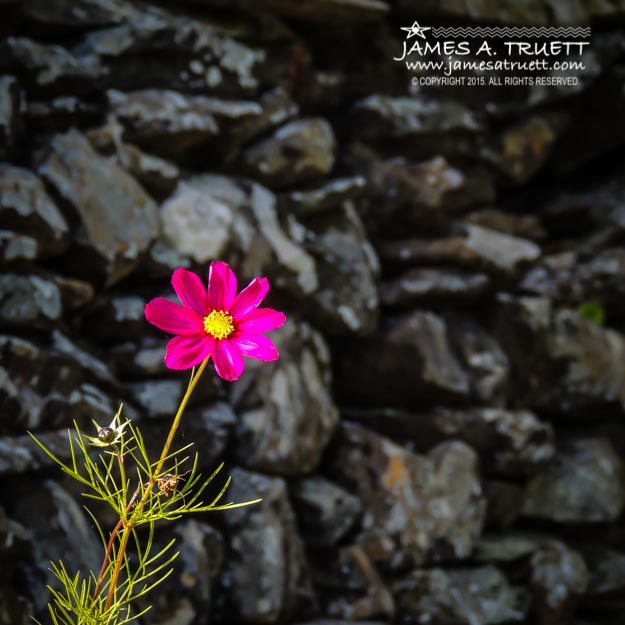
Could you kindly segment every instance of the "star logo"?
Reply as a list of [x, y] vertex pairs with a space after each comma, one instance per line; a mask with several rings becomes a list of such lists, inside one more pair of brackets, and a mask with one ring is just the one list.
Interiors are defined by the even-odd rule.
[[425, 39], [425, 35], [424, 32], [431, 29], [431, 27], [421, 27], [416, 20], [411, 27], [401, 27], [401, 30], [408, 32], [406, 39], [411, 39], [414, 35]]

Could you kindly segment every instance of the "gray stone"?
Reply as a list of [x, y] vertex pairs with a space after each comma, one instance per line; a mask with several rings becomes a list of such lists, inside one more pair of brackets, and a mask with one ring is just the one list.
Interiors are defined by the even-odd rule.
[[393, 587], [399, 613], [416, 623], [434, 623], [442, 625], [491, 625], [524, 622], [528, 611], [529, 598], [523, 588], [511, 587], [502, 572], [491, 566], [456, 570], [434, 569], [415, 571]]
[[331, 215], [320, 215], [306, 221], [306, 235], [304, 247], [315, 261], [320, 286], [311, 295], [310, 318], [318, 323], [328, 334], [356, 334], [365, 335], [371, 333], [377, 325], [379, 301], [377, 280], [380, 270], [378, 258], [368, 239], [362, 223], [353, 205], [348, 203]]
[[407, 228], [411, 227], [419, 233], [433, 233], [439, 235], [449, 229], [449, 219], [470, 207], [488, 204], [494, 201], [496, 194], [493, 177], [482, 166], [470, 165], [461, 170], [442, 156], [430, 156], [439, 153], [438, 146], [419, 160], [402, 158], [384, 158], [365, 145], [358, 143], [351, 148], [351, 157], [358, 171], [367, 180], [367, 192], [359, 204], [359, 208], [369, 232], [375, 232], [379, 239], [383, 233], [395, 239], [405, 239]]
[[305, 218], [323, 212], [336, 210], [347, 201], [352, 201], [363, 195], [366, 184], [365, 179], [359, 175], [354, 177], [333, 179], [316, 188], [309, 190], [298, 190], [286, 192], [280, 196], [280, 202], [299, 218]]
[[431, 240], [415, 239], [398, 242], [384, 246], [381, 251], [382, 260], [402, 265], [422, 263], [448, 263], [474, 270], [479, 270], [501, 275], [515, 275], [520, 270], [538, 259], [541, 253], [540, 248], [533, 242], [517, 238], [478, 226], [468, 225], [465, 232], [465, 236]]
[[408, 315], [388, 321], [380, 331], [363, 341], [348, 344], [338, 356], [336, 380], [340, 394], [353, 404], [371, 406], [390, 406], [420, 409], [439, 402], [455, 402], [468, 400], [470, 393], [470, 379], [454, 352], [449, 340], [447, 324], [441, 317], [431, 312], [416, 311]]
[[517, 298], [503, 294], [498, 297], [498, 333], [502, 344], [513, 364], [516, 378], [515, 395], [522, 398], [525, 405], [547, 411], [556, 417], [585, 418], [599, 409], [606, 413], [621, 414], [620, 406], [625, 405], [625, 341], [620, 333], [601, 327], [570, 310], [554, 310], [551, 302], [544, 298]]
[[65, 132], [69, 129], [78, 125], [85, 125], [97, 122], [101, 114], [95, 103], [82, 98], [71, 95], [64, 95], [45, 100], [33, 99], [27, 101], [25, 115], [26, 122], [33, 131], [49, 133]]
[[[65, 489], [52, 480], [36, 481], [31, 478], [23, 478], [13, 483], [14, 488], [20, 488], [20, 496], [16, 501], [13, 514], [16, 521], [27, 525], [33, 538], [32, 547], [32, 555], [28, 562], [22, 562], [23, 572], [30, 584], [37, 585], [41, 583], [40, 576], [51, 586], [58, 589], [59, 584], [50, 567], [50, 561], [57, 563], [61, 560], [67, 565], [71, 562], [77, 571], [98, 571], [101, 564], [101, 543], [98, 535], [92, 526], [92, 521], [84, 512], [82, 508]], [[33, 593], [33, 600], [37, 610], [43, 610], [49, 598], [48, 593]]]
[[[157, 235], [159, 229], [158, 208], [138, 183], [112, 161], [99, 156], [91, 147], [86, 138], [77, 131], [73, 130], [63, 135], [57, 135], [52, 141], [49, 154], [39, 168], [40, 173], [72, 207], [78, 213], [82, 227], [79, 233], [73, 266], [80, 275], [84, 274], [87, 278], [110, 285], [116, 282], [129, 273]], [[109, 209], [115, 205], [115, 212]]]
[[[217, 96], [234, 97], [245, 97], [273, 84], [267, 80], [267, 49], [254, 47], [240, 40], [254, 33], [253, 28], [259, 25], [242, 22], [241, 28], [234, 37], [232, 29], [216, 20], [198, 19], [168, 12], [157, 6], [132, 4], [127, 18], [119, 25], [94, 31], [87, 34], [80, 46], [81, 53], [101, 59], [108, 72], [107, 85], [117, 90], [130, 91], [145, 88], [169, 89], [186, 93], [210, 93]], [[266, 41], [283, 38], [286, 33], [284, 28], [264, 20]], [[274, 54], [272, 60], [274, 71], [285, 64], [286, 60]]]
[[[388, 4], [382, 0], [306, 0], [295, 5], [287, 0], [234, 0], [235, 6], [249, 10], [274, 12], [279, 15], [300, 20], [323, 23], [327, 21], [343, 23], [366, 22], [379, 19], [385, 16], [389, 10]], [[232, 7], [232, 3], [227, 0], [190, 0], [198, 5], [207, 4]]]
[[339, 420], [338, 410], [329, 391], [331, 380], [329, 351], [321, 335], [306, 323], [298, 323], [292, 318], [272, 337], [282, 357], [272, 364], [249, 360], [246, 366], [247, 370], [231, 393], [239, 416], [235, 454], [239, 462], [252, 469], [284, 475], [308, 473], [316, 468]]
[[5, 230], [0, 230], [0, 258], [2, 263], [10, 263], [15, 261], [36, 260], [38, 253], [38, 244], [37, 240], [27, 235]]
[[610, 441], [604, 438], [580, 438], [567, 441], [557, 455], [554, 464], [535, 477], [528, 483], [525, 496], [524, 513], [527, 517], [546, 519], [560, 523], [591, 523], [615, 521], [625, 508], [625, 466], [615, 451]]
[[418, 455], [360, 426], [345, 423], [341, 428], [330, 466], [333, 477], [347, 489], [357, 494], [364, 506], [364, 514], [357, 539], [373, 562], [395, 569], [447, 557], [464, 558], [470, 554], [481, 529], [484, 518], [485, 507], [477, 471], [477, 457], [472, 449], [460, 442], [445, 443], [435, 448], [427, 455]]
[[561, 542], [556, 540], [545, 542], [538, 551], [532, 555], [530, 562], [532, 567], [531, 586], [534, 591], [535, 601], [534, 609], [537, 614], [536, 623], [542, 625], [551, 625], [566, 622], [574, 612], [578, 598], [583, 594], [587, 587], [588, 581], [588, 571], [584, 560], [581, 555]]
[[0, 277], [0, 327], [5, 328], [19, 327], [40, 328], [50, 327], [54, 322], [58, 322], [62, 316], [63, 310], [60, 290], [54, 281], [37, 275], [25, 275], [6, 273]]
[[480, 130], [480, 124], [474, 113], [462, 104], [450, 100], [445, 102], [421, 97], [393, 97], [375, 94], [367, 97], [356, 105], [354, 110], [357, 123], [362, 131], [362, 136], [373, 139], [408, 138], [430, 133], [441, 133], [461, 130], [467, 132], [474, 133]]
[[5, 158], [11, 151], [15, 144], [20, 114], [21, 99], [18, 82], [13, 76], [2, 76], [0, 79], [0, 157]]
[[0, 219], [4, 228], [32, 237], [36, 242], [36, 257], [43, 257], [60, 254], [68, 247], [69, 229], [67, 222], [46, 191], [44, 185], [36, 175], [27, 170], [6, 164], [0, 164]]
[[149, 153], [144, 152], [135, 146], [124, 142], [122, 138], [124, 130], [120, 123], [111, 119], [102, 127], [87, 132], [87, 137], [96, 150], [105, 155], [113, 155], [117, 164], [137, 179], [153, 196], [162, 197], [168, 196], [175, 188], [180, 177], [180, 171], [176, 164]]
[[244, 122], [252, 117], [258, 117], [262, 112], [260, 105], [254, 102], [229, 102], [204, 96], [192, 96], [168, 90], [148, 89], [126, 93], [112, 90], [108, 92], [108, 100], [113, 113], [125, 128], [125, 136], [129, 141], [159, 152], [169, 154], [177, 154], [189, 148], [206, 142], [220, 134], [227, 125], [240, 121]]
[[510, 383], [510, 364], [506, 355], [495, 338], [480, 325], [465, 317], [454, 317], [448, 319], [451, 341], [455, 348], [461, 356], [470, 376], [473, 395], [479, 401], [489, 405], [504, 406]]
[[247, 149], [243, 155], [243, 163], [249, 174], [270, 187], [283, 187], [309, 181], [329, 173], [335, 164], [336, 140], [330, 124], [322, 118], [307, 118], [289, 122], [276, 130], [270, 136]]
[[286, 483], [282, 478], [271, 478], [258, 474], [236, 469], [232, 473], [232, 484], [227, 493], [228, 501], [241, 502], [262, 498], [262, 502], [227, 512], [223, 517], [228, 529], [230, 550], [222, 576], [222, 583], [227, 593], [226, 600], [230, 607], [229, 615], [235, 613], [242, 622], [261, 622], [270, 623], [285, 619], [293, 620], [295, 615], [311, 608], [312, 590], [303, 544], [298, 534], [294, 515], [289, 502]]
[[512, 236], [536, 242], [543, 240], [547, 235], [537, 216], [530, 214], [515, 214], [507, 212], [503, 210], [491, 209], [483, 209], [470, 213], [464, 220], [466, 223], [476, 225]]
[[20, 10], [28, 19], [45, 24], [48, 27], [52, 26], [75, 27], [91, 27], [104, 26], [119, 23], [127, 16], [129, 12], [127, 3], [123, 0], [24, 0], [20, 5]]
[[424, 305], [435, 307], [453, 304], [460, 304], [474, 301], [486, 292], [491, 283], [488, 276], [479, 273], [475, 274], [451, 270], [434, 268], [417, 268], [408, 271], [393, 279], [382, 283], [380, 287], [382, 304], [390, 307], [401, 308]]
[[302, 528], [304, 541], [312, 548], [329, 547], [335, 545], [347, 532], [353, 528], [362, 511], [362, 505], [358, 498], [335, 484], [319, 476], [312, 476], [299, 479], [290, 487], [290, 492], [299, 523]]
[[97, 56], [89, 54], [76, 55], [66, 48], [58, 45], [40, 43], [24, 37], [8, 37], [3, 44], [3, 54], [1, 55], [0, 68], [19, 72], [27, 77], [40, 90], [57, 90], [70, 85], [78, 89], [88, 89], [106, 73]]

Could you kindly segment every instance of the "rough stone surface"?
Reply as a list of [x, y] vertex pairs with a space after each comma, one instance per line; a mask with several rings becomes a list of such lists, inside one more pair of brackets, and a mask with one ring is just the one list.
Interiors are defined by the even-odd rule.
[[364, 341], [349, 346], [339, 355], [337, 383], [340, 394], [352, 402], [420, 408], [442, 398], [453, 403], [467, 400], [470, 393], [470, 381], [467, 373], [450, 345], [447, 325], [441, 317], [433, 313], [419, 310], [395, 320]]
[[335, 160], [336, 140], [330, 124], [322, 119], [303, 119], [287, 123], [276, 130], [272, 136], [250, 147], [243, 155], [244, 165], [249, 172], [270, 187], [276, 186], [280, 187], [308, 181], [329, 173], [333, 168]]
[[35, 240], [37, 257], [56, 255], [62, 252], [67, 248], [69, 229], [67, 222], [46, 191], [42, 181], [30, 171], [8, 165], [1, 165], [0, 170], [0, 217], [3, 228], [10, 229], [29, 236]]
[[233, 484], [229, 491], [230, 498], [235, 501], [248, 501], [262, 496], [262, 502], [254, 506], [244, 507], [228, 515], [226, 519], [230, 536], [230, 556], [224, 569], [222, 583], [227, 590], [227, 600], [237, 612], [237, 617], [245, 622], [274, 622], [280, 618], [289, 618], [310, 608], [311, 594], [309, 571], [304, 556], [304, 548], [298, 535], [293, 512], [289, 502], [286, 483], [282, 478], [272, 478], [238, 469], [232, 472]]
[[625, 506], [625, 466], [609, 441], [603, 438], [596, 439], [577, 439], [568, 442], [558, 455], [555, 464], [531, 480], [527, 486], [525, 498], [524, 511], [525, 516], [547, 519], [564, 523], [599, 522], [613, 521], [619, 517]]
[[310, 472], [316, 468], [323, 452], [338, 423], [339, 417], [337, 407], [327, 389], [330, 383], [329, 352], [321, 336], [307, 324], [298, 324], [293, 320], [285, 328], [276, 344], [282, 356], [274, 365], [250, 363], [248, 372], [234, 392], [233, 399], [240, 417], [237, 429], [236, 455], [240, 463], [255, 470], [289, 475]]
[[[84, 136], [75, 130], [53, 138], [49, 154], [39, 167], [39, 173], [55, 188], [57, 192], [78, 213], [81, 229], [78, 237], [76, 255], [99, 279], [109, 285], [119, 280], [133, 269], [158, 232], [158, 219], [157, 206], [136, 181], [111, 161], [97, 155]], [[115, 211], [110, 210], [111, 205], [115, 207]]]
[[483, 524], [485, 507], [477, 474], [476, 455], [472, 449], [460, 442], [446, 443], [435, 448], [426, 456], [413, 453], [361, 426], [346, 423], [341, 429], [339, 439], [333, 453], [332, 472], [346, 489], [356, 493], [365, 506], [362, 527], [358, 540], [372, 560], [393, 568], [449, 557], [468, 557]]
[[[316, 0], [0, 0], [0, 398], [0, 545], [0, 625], [47, 622], [48, 557], [64, 556], [70, 572], [85, 571], [92, 546], [99, 566], [102, 554], [81, 492], [27, 436], [31, 431], [59, 457], [67, 458], [66, 427], [109, 423], [118, 408], [141, 429], [153, 456], [162, 446], [190, 373], [168, 370], [163, 359], [169, 334], [146, 323], [142, 307], [155, 296], [176, 300], [170, 277], [179, 266], [196, 272], [205, 283], [209, 263], [220, 258], [232, 266], [241, 290], [254, 276], [266, 276], [272, 286], [264, 305], [285, 311], [288, 323], [270, 335], [282, 353], [277, 363], [246, 361], [246, 371], [233, 385], [218, 378], [210, 362], [186, 409], [174, 443], [193, 444], [203, 476], [225, 461], [224, 473], [208, 488], [217, 492], [234, 468], [228, 500], [263, 499], [251, 507], [181, 519], [155, 528], [155, 546], [176, 537], [182, 553], [167, 581], [136, 606], [155, 608], [132, 625], [260, 624], [477, 625], [484, 623], [554, 625], [623, 625], [625, 401], [625, 1]], [[399, 59], [405, 46], [447, 42], [455, 33], [472, 48], [467, 55], [443, 50], [440, 61], [483, 61], [474, 49], [481, 39], [494, 43], [497, 60], [508, 59], [503, 40], [587, 42], [581, 55], [562, 53], [546, 61], [580, 61], [584, 68], [531, 72], [534, 77], [574, 78], [574, 84], [505, 84], [507, 70], [465, 71], [465, 86], [414, 84], [437, 73], [410, 69]], [[93, 509], [106, 536], [118, 521], [114, 510]], [[527, 31], [528, 25], [571, 30]]]
[[435, 568], [428, 570], [417, 570], [394, 587], [399, 612], [411, 622], [452, 623], [461, 625], [510, 623], [523, 622], [527, 613], [527, 597], [522, 589], [510, 586], [502, 572], [492, 566], [461, 570], [447, 570]]

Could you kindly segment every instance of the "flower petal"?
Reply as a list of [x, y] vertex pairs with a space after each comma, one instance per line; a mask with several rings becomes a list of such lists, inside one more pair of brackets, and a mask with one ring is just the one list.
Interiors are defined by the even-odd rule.
[[230, 381], [234, 381], [240, 376], [244, 369], [244, 360], [238, 347], [229, 340], [217, 340], [213, 350], [213, 357], [217, 374], [224, 379]]
[[208, 284], [208, 301], [211, 308], [216, 310], [229, 311], [236, 295], [237, 285], [237, 280], [235, 275], [231, 269], [225, 262], [219, 261], [215, 261], [210, 265]]
[[202, 318], [208, 315], [209, 311], [207, 292], [201, 280], [198, 275], [183, 268], [178, 268], [174, 273], [172, 277], [172, 285], [177, 295], [183, 304]]
[[212, 353], [214, 344], [213, 337], [206, 335], [198, 335], [194, 336], [181, 336], [175, 337], [168, 342], [166, 349], [165, 363], [168, 368], [178, 370], [187, 369], [199, 364]]
[[269, 283], [266, 277], [260, 277], [254, 279], [246, 288], [237, 295], [230, 310], [231, 315], [235, 321], [242, 320], [247, 314], [258, 306], [267, 294], [269, 290]]
[[186, 335], [195, 334], [202, 331], [203, 327], [202, 319], [190, 310], [163, 297], [159, 297], [152, 300], [145, 305], [145, 316], [148, 321], [162, 330], [169, 333]]
[[279, 353], [273, 342], [267, 336], [239, 335], [231, 340], [245, 356], [256, 359], [266, 361], [272, 361], [279, 359]]
[[237, 323], [237, 331], [243, 333], [252, 335], [264, 333], [278, 328], [282, 326], [286, 320], [286, 316], [283, 313], [270, 308], [260, 308], [249, 312], [242, 320]]

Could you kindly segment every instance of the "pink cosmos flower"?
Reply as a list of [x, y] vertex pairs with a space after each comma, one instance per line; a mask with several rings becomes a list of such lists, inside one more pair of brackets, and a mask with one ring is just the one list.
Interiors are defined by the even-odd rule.
[[207, 291], [199, 276], [182, 268], [177, 269], [172, 276], [172, 285], [183, 305], [176, 304], [162, 297], [156, 298], [146, 304], [145, 314], [148, 321], [166, 332], [178, 335], [170, 340], [166, 348], [165, 364], [170, 368], [179, 370], [191, 368], [211, 356], [219, 376], [230, 381], [237, 379], [245, 367], [243, 356], [266, 361], [276, 360], [280, 355], [273, 342], [262, 334], [282, 326], [286, 319], [283, 313], [270, 308], [257, 308], [269, 291], [269, 281], [263, 277], [256, 278], [237, 295], [237, 280], [229, 265], [220, 261], [215, 261], [210, 266]]

